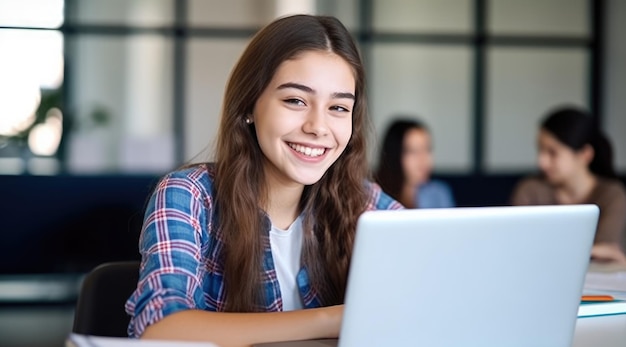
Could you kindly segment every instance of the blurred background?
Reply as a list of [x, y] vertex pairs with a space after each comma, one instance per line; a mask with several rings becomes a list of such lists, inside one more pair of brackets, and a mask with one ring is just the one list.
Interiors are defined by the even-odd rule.
[[342, 20], [358, 41], [366, 64], [371, 117], [377, 134], [371, 140], [373, 165], [379, 137], [394, 114], [413, 114], [428, 122], [434, 135], [435, 175], [450, 183], [459, 206], [505, 205], [517, 179], [535, 171], [537, 121], [551, 108], [565, 103], [590, 109], [598, 126], [607, 132], [613, 143], [617, 168], [623, 180], [626, 176], [626, 1], [617, 0], [165, 0], [0, 0], [0, 346], [60, 346], [71, 329], [74, 305], [82, 275], [102, 261], [138, 259], [137, 246], [144, 204], [159, 176], [185, 163], [209, 160], [218, 123], [224, 86], [232, 67], [255, 31], [275, 18], [290, 13], [332, 14]]

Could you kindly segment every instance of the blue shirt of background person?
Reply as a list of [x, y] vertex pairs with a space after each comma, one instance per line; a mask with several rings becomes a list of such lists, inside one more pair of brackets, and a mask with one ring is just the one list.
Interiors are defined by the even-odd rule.
[[379, 164], [376, 174], [376, 180], [385, 192], [408, 208], [447, 208], [455, 206], [454, 198], [451, 190], [447, 184], [442, 181], [430, 179], [433, 166], [432, 141], [430, 132], [423, 123], [415, 119], [408, 118], [397, 118], [388, 128], [384, 138], [379, 160]]
[[445, 182], [438, 180], [430, 180], [418, 187], [415, 196], [415, 206], [421, 208], [446, 208], [455, 206], [455, 202], [450, 187]]

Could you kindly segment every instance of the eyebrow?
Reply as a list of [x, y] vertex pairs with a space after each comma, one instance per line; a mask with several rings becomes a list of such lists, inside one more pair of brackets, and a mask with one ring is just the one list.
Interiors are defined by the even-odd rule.
[[[300, 90], [310, 94], [316, 94], [315, 90], [307, 86], [297, 83], [289, 82], [280, 85], [276, 88], [279, 90], [283, 89], [292, 88]], [[356, 99], [354, 94], [347, 92], [336, 92], [331, 94], [331, 98], [335, 99], [339, 99], [343, 98], [355, 100]]]

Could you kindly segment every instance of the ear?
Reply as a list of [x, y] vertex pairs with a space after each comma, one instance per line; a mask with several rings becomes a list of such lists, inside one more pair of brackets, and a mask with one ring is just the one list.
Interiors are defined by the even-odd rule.
[[592, 146], [588, 144], [586, 144], [583, 148], [578, 151], [578, 154], [581, 159], [588, 165], [591, 163], [595, 155], [595, 152]]

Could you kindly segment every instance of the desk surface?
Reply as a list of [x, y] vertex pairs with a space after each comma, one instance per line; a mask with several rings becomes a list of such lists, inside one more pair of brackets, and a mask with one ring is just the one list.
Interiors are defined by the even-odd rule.
[[614, 347], [623, 347], [626, 343], [626, 314], [620, 314], [622, 315], [603, 316], [580, 318], [577, 321], [574, 339], [572, 347], [589, 347], [593, 346]]
[[605, 263], [591, 262], [588, 269], [589, 272], [615, 272], [626, 271], [626, 266], [622, 265], [609, 263]]

